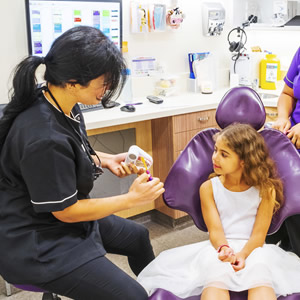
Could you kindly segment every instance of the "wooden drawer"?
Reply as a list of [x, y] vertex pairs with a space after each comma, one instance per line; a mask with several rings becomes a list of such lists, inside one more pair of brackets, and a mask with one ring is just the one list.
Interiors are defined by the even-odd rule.
[[276, 107], [265, 107], [266, 113], [266, 122], [274, 121], [278, 118], [278, 114], [277, 109]]
[[194, 130], [183, 132], [175, 133], [174, 136], [174, 150], [175, 152], [180, 151], [182, 151], [188, 143], [200, 130], [196, 129], [198, 130]]
[[209, 111], [204, 111], [187, 114], [175, 116], [173, 118], [173, 132], [176, 133], [194, 130], [198, 129], [199, 130], [205, 128], [213, 127], [216, 124], [215, 119], [215, 110], [207, 110]]

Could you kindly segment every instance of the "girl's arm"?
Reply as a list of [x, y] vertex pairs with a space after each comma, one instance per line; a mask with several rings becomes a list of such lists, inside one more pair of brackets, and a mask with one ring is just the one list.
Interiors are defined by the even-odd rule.
[[[218, 250], [220, 246], [224, 245], [228, 245], [227, 239], [226, 239], [220, 217], [214, 201], [212, 185], [210, 180], [208, 180], [202, 184], [199, 191], [200, 195], [201, 202], [201, 206], [203, 218], [208, 230], [211, 243], [216, 250]], [[219, 255], [219, 258], [221, 261], [234, 263], [235, 261], [234, 253], [232, 249], [227, 247], [223, 247]]]
[[243, 248], [240, 252], [236, 254], [237, 258], [236, 266], [233, 266], [236, 271], [240, 270], [240, 269], [244, 268], [246, 258], [248, 257], [253, 250], [264, 245], [267, 233], [270, 226], [273, 214], [274, 206], [271, 198], [275, 199], [276, 195], [275, 189], [271, 189], [269, 193], [269, 197], [266, 197], [262, 199], [258, 209], [255, 221], [252, 232], [250, 238]]
[[219, 214], [214, 201], [212, 185], [210, 180], [208, 180], [202, 184], [200, 188], [201, 207], [204, 221], [207, 227], [209, 233], [209, 237], [212, 244], [217, 250], [220, 245], [227, 245], [228, 243], [224, 233], [223, 227], [220, 218]]

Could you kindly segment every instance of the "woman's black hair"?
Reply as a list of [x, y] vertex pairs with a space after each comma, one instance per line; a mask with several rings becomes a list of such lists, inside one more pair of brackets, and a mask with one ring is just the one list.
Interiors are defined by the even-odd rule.
[[124, 60], [120, 51], [102, 32], [95, 28], [87, 26], [80, 26], [69, 29], [54, 41], [47, 55], [43, 58], [35, 56], [30, 56], [26, 58], [16, 67], [13, 78], [13, 82], [12, 93], [10, 101], [3, 111], [3, 116], [0, 120], [0, 151], [13, 121], [17, 115], [29, 107], [35, 102], [37, 93], [37, 81], [35, 76], [36, 70], [40, 64], [45, 64], [46, 68], [44, 76], [46, 82], [56, 86], [64, 87], [68, 83], [76, 83], [84, 86], [88, 86], [90, 81], [104, 74], [107, 87], [107, 91], [102, 100], [103, 107], [115, 94], [119, 94], [125, 82], [125, 76], [123, 71], [126, 67]]

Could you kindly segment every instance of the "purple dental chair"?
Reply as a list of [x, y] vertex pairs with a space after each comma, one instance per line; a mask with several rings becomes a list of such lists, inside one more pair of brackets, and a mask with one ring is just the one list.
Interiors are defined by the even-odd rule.
[[[212, 137], [219, 129], [208, 129], [198, 133], [189, 143], [178, 158], [172, 167], [165, 181], [165, 192], [163, 196], [165, 202], [169, 207], [183, 211], [189, 214], [198, 228], [203, 231], [208, 231], [202, 217], [199, 194], [199, 188], [202, 183], [207, 180], [209, 174], [213, 172], [213, 168], [211, 159], [214, 147], [214, 142]], [[277, 231], [280, 227], [285, 219], [291, 215], [300, 214], [300, 191], [298, 187], [300, 180], [300, 157], [298, 152], [294, 146], [286, 136], [277, 130], [271, 129], [265, 129], [260, 132], [264, 138], [268, 146], [271, 156], [276, 163], [279, 174], [283, 181], [285, 201], [279, 212], [273, 218], [268, 233], [271, 234]], [[228, 91], [221, 100], [216, 112], [216, 120], [219, 126], [223, 128], [234, 122], [247, 123], [251, 125], [257, 130], [261, 129], [265, 122], [266, 113], [261, 99], [255, 91], [247, 87], [237, 87]], [[157, 289], [149, 298], [149, 300], [183, 300], [170, 292], [162, 289]], [[230, 292], [231, 300], [247, 300], [247, 291], [242, 292]], [[277, 299], [284, 300], [300, 300], [300, 293], [296, 293], [285, 297], [282, 296]], [[186, 298], [184, 300], [199, 300], [199, 295]]]

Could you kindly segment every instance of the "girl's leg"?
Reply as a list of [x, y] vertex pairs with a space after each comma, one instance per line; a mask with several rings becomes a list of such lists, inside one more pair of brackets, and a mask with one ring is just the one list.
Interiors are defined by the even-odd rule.
[[248, 290], [248, 300], [258, 300], [256, 299], [263, 300], [276, 300], [277, 298], [273, 289], [274, 288], [264, 286], [260, 286], [262, 287], [259, 287], [251, 289]]
[[201, 300], [210, 300], [214, 299], [223, 300], [230, 300], [229, 290], [221, 289], [213, 287], [208, 287], [204, 289], [201, 295]]

